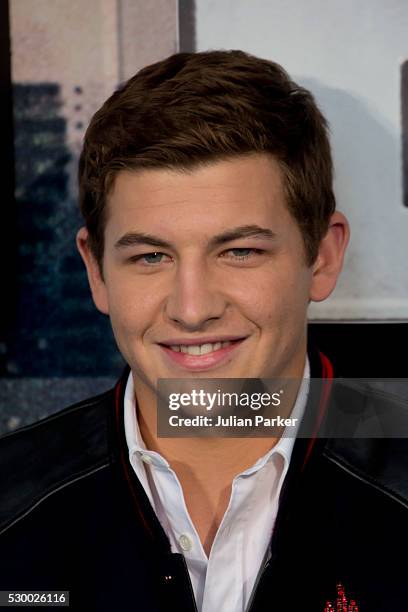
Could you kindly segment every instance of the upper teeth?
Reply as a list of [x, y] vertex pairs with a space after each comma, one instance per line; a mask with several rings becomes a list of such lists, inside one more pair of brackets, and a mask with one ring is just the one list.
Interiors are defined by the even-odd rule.
[[225, 341], [223, 342], [209, 343], [198, 345], [173, 345], [169, 347], [174, 351], [186, 353], [192, 355], [201, 355], [209, 353], [220, 349], [231, 344], [231, 341]]

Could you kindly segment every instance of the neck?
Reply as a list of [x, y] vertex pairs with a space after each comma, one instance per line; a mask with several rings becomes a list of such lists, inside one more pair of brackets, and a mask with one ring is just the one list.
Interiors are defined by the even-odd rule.
[[139, 425], [142, 437], [148, 449], [158, 452], [167, 460], [176, 473], [182, 471], [203, 479], [211, 479], [211, 475], [216, 475], [218, 479], [224, 474], [228, 474], [231, 479], [237, 474], [251, 466], [256, 460], [270, 449], [277, 443], [279, 438], [211, 438], [205, 437], [183, 438], [158, 438], [156, 434], [157, 428], [157, 415], [155, 410], [144, 411], [139, 408], [138, 415]]
[[[239, 438], [227, 437], [182, 437], [166, 438], [157, 436], [157, 403], [155, 394], [139, 384], [135, 376], [135, 391], [138, 421], [142, 437], [147, 448], [157, 452], [165, 458], [179, 476], [181, 472], [188, 473], [201, 480], [212, 480], [212, 475], [216, 475], [217, 479], [228, 478], [232, 481], [235, 476], [252, 465], [279, 441], [279, 437], [243, 437]], [[280, 416], [288, 417], [292, 411], [299, 389], [303, 374], [304, 366], [304, 360], [299, 365], [297, 373], [286, 377], [292, 380], [285, 399], [285, 403], [281, 405]]]
[[156, 410], [143, 411], [139, 410], [139, 425], [146, 447], [159, 453], [167, 460], [177, 476], [182, 488], [184, 500], [205, 552], [208, 557], [216, 534], [226, 511], [231, 496], [232, 482], [236, 475], [253, 465], [256, 461], [277, 443], [278, 438], [159, 438], [154, 434], [157, 430]]

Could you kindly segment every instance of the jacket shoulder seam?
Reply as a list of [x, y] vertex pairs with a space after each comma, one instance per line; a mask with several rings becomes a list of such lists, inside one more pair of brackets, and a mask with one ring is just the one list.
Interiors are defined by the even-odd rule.
[[397, 502], [404, 507], [408, 509], [408, 500], [404, 499], [401, 495], [390, 487], [388, 487], [383, 484], [379, 483], [376, 479], [369, 476], [354, 466], [340, 458], [336, 455], [332, 453], [331, 454], [325, 453], [325, 457], [330, 461], [345, 471], [352, 476], [372, 487]]
[[27, 516], [46, 499], [75, 483], [103, 469], [110, 466], [110, 462], [105, 459], [103, 463], [94, 465], [92, 468], [88, 468], [79, 472], [75, 475], [71, 475], [68, 479], [62, 480], [55, 484], [51, 487], [37, 499], [32, 501], [25, 509], [20, 512], [18, 516], [11, 520], [11, 522], [6, 523], [2, 529], [0, 526], [0, 536], [13, 526], [18, 523]]

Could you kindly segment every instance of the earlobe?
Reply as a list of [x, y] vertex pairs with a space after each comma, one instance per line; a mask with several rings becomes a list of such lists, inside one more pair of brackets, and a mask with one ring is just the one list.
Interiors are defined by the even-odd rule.
[[311, 286], [309, 296], [310, 300], [318, 302], [327, 299], [334, 289], [343, 266], [344, 255], [349, 241], [350, 234], [350, 230], [348, 222], [345, 216], [341, 213], [337, 211], [331, 217], [328, 230], [325, 236], [320, 243], [318, 256], [313, 266], [313, 273]]
[[94, 303], [98, 310], [104, 314], [109, 315], [109, 308], [107, 290], [104, 280], [103, 280], [99, 266], [89, 246], [89, 237], [87, 229], [83, 226], [78, 232], [76, 238], [76, 242], [78, 250], [86, 267], [88, 279]]

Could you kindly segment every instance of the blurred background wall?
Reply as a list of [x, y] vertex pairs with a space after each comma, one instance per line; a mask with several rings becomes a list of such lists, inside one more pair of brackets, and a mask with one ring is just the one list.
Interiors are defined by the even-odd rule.
[[402, 67], [408, 56], [408, 3], [404, 0], [340, 0], [252, 0], [248, 2], [240, 0], [196, 0], [196, 50], [212, 48], [240, 48], [256, 55], [273, 59], [284, 66], [295, 81], [311, 90], [331, 125], [336, 172], [335, 188], [339, 209], [349, 217], [353, 233], [347, 256], [345, 269], [334, 294], [326, 301], [311, 306], [310, 314], [313, 319], [408, 319], [408, 200], [404, 203], [404, 182], [402, 156], [403, 135], [402, 116]]
[[[2, 157], [9, 166], [7, 174], [8, 197], [4, 203], [8, 216], [3, 226], [3, 278], [9, 279], [3, 286], [1, 329], [0, 431], [10, 430], [42, 417], [75, 401], [109, 388], [123, 368], [123, 361], [115, 347], [108, 319], [97, 312], [92, 302], [83, 266], [75, 248], [75, 235], [81, 223], [77, 202], [77, 164], [84, 132], [93, 114], [118, 85], [145, 65], [165, 57], [178, 50], [178, 9], [176, 0], [155, 0], [151, 3], [128, 0], [13, 0], [2, 3], [0, 24], [2, 29], [2, 111], [11, 111], [12, 132], [8, 123], [7, 143], [3, 141]], [[10, 96], [11, 107], [5, 104], [5, 96]], [[7, 78], [11, 86], [7, 92]]]
[[[84, 131], [93, 113], [119, 84], [144, 66], [179, 50], [190, 51], [217, 48], [238, 48], [280, 62], [296, 81], [310, 89], [330, 122], [336, 169], [335, 187], [339, 208], [351, 219], [352, 237], [343, 275], [331, 299], [312, 306], [310, 332], [322, 348], [335, 346], [345, 376], [406, 376], [405, 362], [392, 357], [399, 344], [406, 351], [408, 320], [408, 77], [408, 4], [403, 0], [362, 0], [357, 4], [347, 0], [250, 0], [151, 0], [11, 0], [0, 4], [1, 43], [0, 76], [3, 131], [1, 146], [2, 167], [5, 172], [2, 254], [3, 289], [0, 348], [0, 432], [12, 430], [110, 386], [124, 365], [115, 347], [108, 320], [93, 308], [83, 266], [75, 247], [75, 234], [81, 223], [77, 205], [76, 169]], [[375, 339], [377, 351], [370, 349]]]

